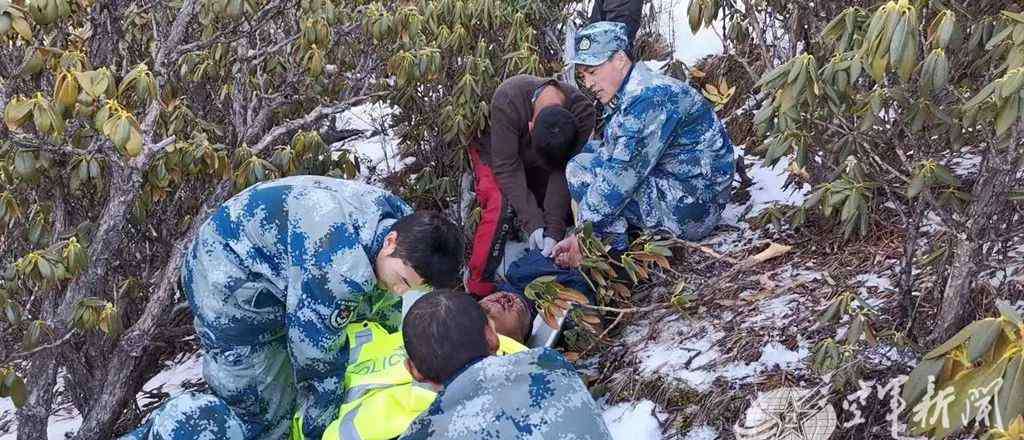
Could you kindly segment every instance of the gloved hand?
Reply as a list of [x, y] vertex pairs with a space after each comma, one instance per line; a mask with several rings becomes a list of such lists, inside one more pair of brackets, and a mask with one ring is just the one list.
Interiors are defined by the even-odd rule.
[[527, 244], [531, 250], [536, 249], [543, 249], [544, 245], [544, 228], [538, 228], [529, 235]]
[[555, 239], [548, 237], [544, 237], [544, 244], [542, 249], [541, 254], [546, 257], [551, 257], [554, 248], [557, 243]]

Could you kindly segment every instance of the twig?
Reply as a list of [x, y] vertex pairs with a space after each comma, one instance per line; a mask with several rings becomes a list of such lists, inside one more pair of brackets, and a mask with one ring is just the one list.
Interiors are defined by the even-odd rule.
[[728, 256], [723, 255], [704, 245], [701, 245], [683, 240], [673, 240], [673, 244], [679, 245], [702, 252], [718, 260], [723, 261], [723, 260], [733, 264], [739, 264], [740, 261]]
[[616, 327], [620, 323], [622, 319], [627, 313], [619, 313], [615, 321], [600, 334], [595, 341], [591, 343], [588, 347], [581, 352], [580, 357], [584, 356], [592, 350], [596, 346], [603, 341], [610, 331]]
[[648, 306], [642, 307], [627, 308], [625, 309], [592, 305], [584, 304], [577, 304], [578, 307], [596, 311], [616, 313], [624, 314], [631, 313], [641, 313], [660, 309], [671, 303], [664, 302], [666, 303], [656, 303]]
[[725, 124], [731, 121], [734, 117], [741, 116], [745, 114], [749, 111], [753, 111], [754, 108], [758, 107], [768, 98], [769, 94], [767, 93], [762, 93], [755, 101], [748, 104], [735, 111], [730, 115], [721, 120], [723, 124]]
[[138, 170], [143, 171], [147, 169], [151, 161], [159, 152], [164, 150], [168, 146], [176, 142], [176, 136], [171, 136], [153, 144], [148, 144], [143, 147], [143, 151], [131, 162], [131, 166]]
[[17, 353], [8, 357], [7, 361], [28, 357], [38, 352], [54, 348], [64, 344], [71, 340], [73, 336], [77, 333], [77, 329], [72, 329], [60, 339], [52, 343], [40, 346], [31, 350]]

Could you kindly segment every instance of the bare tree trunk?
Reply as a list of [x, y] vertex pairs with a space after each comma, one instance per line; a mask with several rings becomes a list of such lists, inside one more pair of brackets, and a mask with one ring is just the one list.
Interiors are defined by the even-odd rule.
[[150, 298], [141, 316], [120, 340], [113, 354], [109, 357], [111, 365], [117, 365], [117, 368], [109, 368], [100, 380], [99, 388], [104, 391], [96, 395], [89, 412], [85, 414], [83, 424], [74, 438], [78, 440], [98, 440], [110, 438], [115, 424], [121, 417], [126, 405], [140, 387], [144, 371], [153, 352], [149, 342], [155, 339], [156, 332], [172, 307], [184, 253], [188, 245], [194, 240], [199, 228], [213, 211], [230, 194], [231, 182], [223, 182], [207, 200], [185, 235], [177, 241], [162, 271], [158, 288]]
[[52, 407], [54, 397], [57, 369], [53, 368], [55, 352], [51, 351], [43, 351], [30, 362], [29, 370], [38, 373], [28, 375], [25, 379], [27, 387], [30, 391], [25, 405], [17, 411], [18, 428], [17, 433], [17, 440], [47, 440], [47, 432], [48, 420]]
[[[130, 207], [141, 192], [142, 177], [139, 172], [111, 161], [109, 185], [110, 191], [106, 206], [98, 222], [99, 227], [89, 247], [89, 263], [84, 271], [66, 289], [59, 306], [49, 307], [43, 313], [49, 315], [47, 320], [52, 323], [55, 334], [62, 335], [69, 331], [70, 320], [75, 306], [82, 298], [101, 295], [105, 275], [124, 239], [123, 228], [127, 221]], [[46, 440], [46, 428], [52, 405], [57, 366], [57, 350], [48, 350], [37, 353], [31, 360], [28, 371], [32, 372], [28, 385], [29, 399], [25, 406], [18, 410], [19, 429], [18, 440]], [[88, 395], [95, 395], [94, 391], [87, 388], [83, 391]]]
[[[100, 1], [94, 6], [89, 18], [93, 31], [92, 37], [88, 39], [90, 61], [94, 67], [109, 66], [114, 60], [118, 46], [118, 42], [122, 40], [123, 32], [121, 24], [123, 11], [126, 7], [121, 0]], [[111, 66], [115, 72], [120, 66]]]
[[965, 322], [972, 284], [977, 275], [979, 254], [986, 240], [990, 228], [999, 211], [1005, 207], [1004, 196], [1009, 189], [1014, 173], [1014, 165], [1018, 155], [1020, 127], [1019, 124], [1012, 141], [1006, 146], [991, 146], [990, 151], [985, 159], [973, 192], [975, 198], [970, 207], [967, 219], [967, 230], [960, 234], [956, 243], [948, 278], [939, 313], [939, 322], [938, 331], [934, 333], [931, 343], [937, 343], [947, 339], [961, 329]]
[[[28, 400], [21, 410], [17, 413], [18, 425], [17, 440], [46, 440], [48, 436], [47, 429], [49, 416], [52, 410], [58, 369], [55, 362], [58, 355], [58, 349], [41, 352], [32, 359], [27, 370], [33, 374], [26, 375], [26, 385], [30, 392]], [[52, 242], [58, 242], [69, 227], [68, 211], [66, 207], [66, 200], [63, 188], [54, 187], [53, 232]], [[51, 291], [49, 297], [43, 302], [41, 319], [52, 322], [56, 312], [58, 292]]]
[[913, 328], [914, 315], [913, 310], [914, 306], [913, 291], [914, 282], [913, 271], [913, 264], [917, 247], [921, 220], [923, 216], [925, 204], [919, 200], [911, 200], [911, 215], [906, 226], [906, 235], [904, 241], [904, 253], [901, 264], [902, 268], [899, 283], [900, 295], [899, 303], [907, 328]]

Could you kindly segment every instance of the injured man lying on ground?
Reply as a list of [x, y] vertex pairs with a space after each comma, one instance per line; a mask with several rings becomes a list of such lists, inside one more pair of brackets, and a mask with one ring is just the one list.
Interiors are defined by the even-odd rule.
[[[402, 323], [400, 331], [388, 332], [385, 323], [365, 321], [348, 324], [346, 328], [349, 350], [349, 362], [344, 379], [344, 403], [337, 416], [324, 433], [324, 440], [351, 440], [393, 439], [405, 433], [407, 438], [491, 438], [482, 435], [491, 431], [497, 438], [515, 438], [499, 423], [489, 423], [467, 437], [448, 430], [442, 435], [422, 423], [409, 427], [417, 418], [436, 419], [438, 415], [427, 411], [438, 399], [438, 391], [452, 384], [454, 373], [470, 369], [467, 364], [485, 364], [476, 354], [464, 352], [469, 342], [461, 341], [460, 335], [473, 332], [475, 312], [486, 320], [487, 332], [495, 337], [485, 354], [501, 356], [519, 355], [522, 359], [508, 361], [509, 367], [516, 366], [498, 381], [511, 388], [502, 390], [497, 404], [504, 411], [538, 413], [537, 406], [548, 404], [530, 399], [552, 400], [551, 405], [560, 405], [554, 400], [565, 399], [556, 394], [541, 398], [529, 385], [531, 376], [555, 374], [559, 379], [551, 383], [565, 385], [575, 391], [586, 390], [569, 363], [550, 347], [558, 333], [536, 318], [536, 307], [523, 293], [526, 286], [537, 277], [549, 275], [567, 287], [574, 288], [593, 298], [586, 281], [575, 271], [559, 268], [537, 251], [530, 251], [511, 264], [498, 291], [479, 301], [464, 292], [441, 291], [429, 292], [409, 292], [402, 296]], [[418, 368], [427, 375], [427, 379], [413, 377], [408, 342], [411, 337], [422, 342], [428, 352], [435, 352], [428, 361], [420, 360]], [[567, 427], [547, 426], [554, 422], [546, 421], [529, 429], [536, 433], [577, 432], [578, 426]], [[555, 372], [537, 370], [538, 357], [562, 360]], [[292, 438], [299, 438], [301, 419], [296, 418]], [[603, 423], [596, 427], [586, 428], [583, 432], [603, 432]], [[522, 389], [515, 388], [515, 376], [523, 379]], [[426, 333], [452, 331], [456, 336]], [[590, 413], [589, 406], [578, 410]], [[606, 438], [599, 435], [579, 438]], [[465, 298], [454, 298], [457, 293]]]

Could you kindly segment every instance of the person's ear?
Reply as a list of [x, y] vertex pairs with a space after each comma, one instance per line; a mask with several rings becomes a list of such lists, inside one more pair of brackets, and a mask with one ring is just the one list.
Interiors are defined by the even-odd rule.
[[398, 237], [398, 233], [396, 231], [392, 231], [385, 237], [383, 245], [380, 252], [380, 255], [385, 256], [392, 256], [397, 246]]
[[496, 354], [500, 346], [500, 343], [497, 332], [494, 330], [493, 323], [489, 318], [488, 321], [488, 325], [485, 326], [485, 338], [487, 342], [488, 346], [489, 353], [493, 355]]
[[405, 360], [405, 366], [408, 371], [415, 381], [422, 382], [429, 382], [416, 368], [414, 364], [411, 359], [407, 357]]
[[405, 361], [405, 366], [407, 370], [415, 381], [424, 384], [428, 384], [435, 392], [439, 392], [442, 390], [443, 386], [428, 379], [421, 374], [416, 368], [414, 364], [408, 356]]

